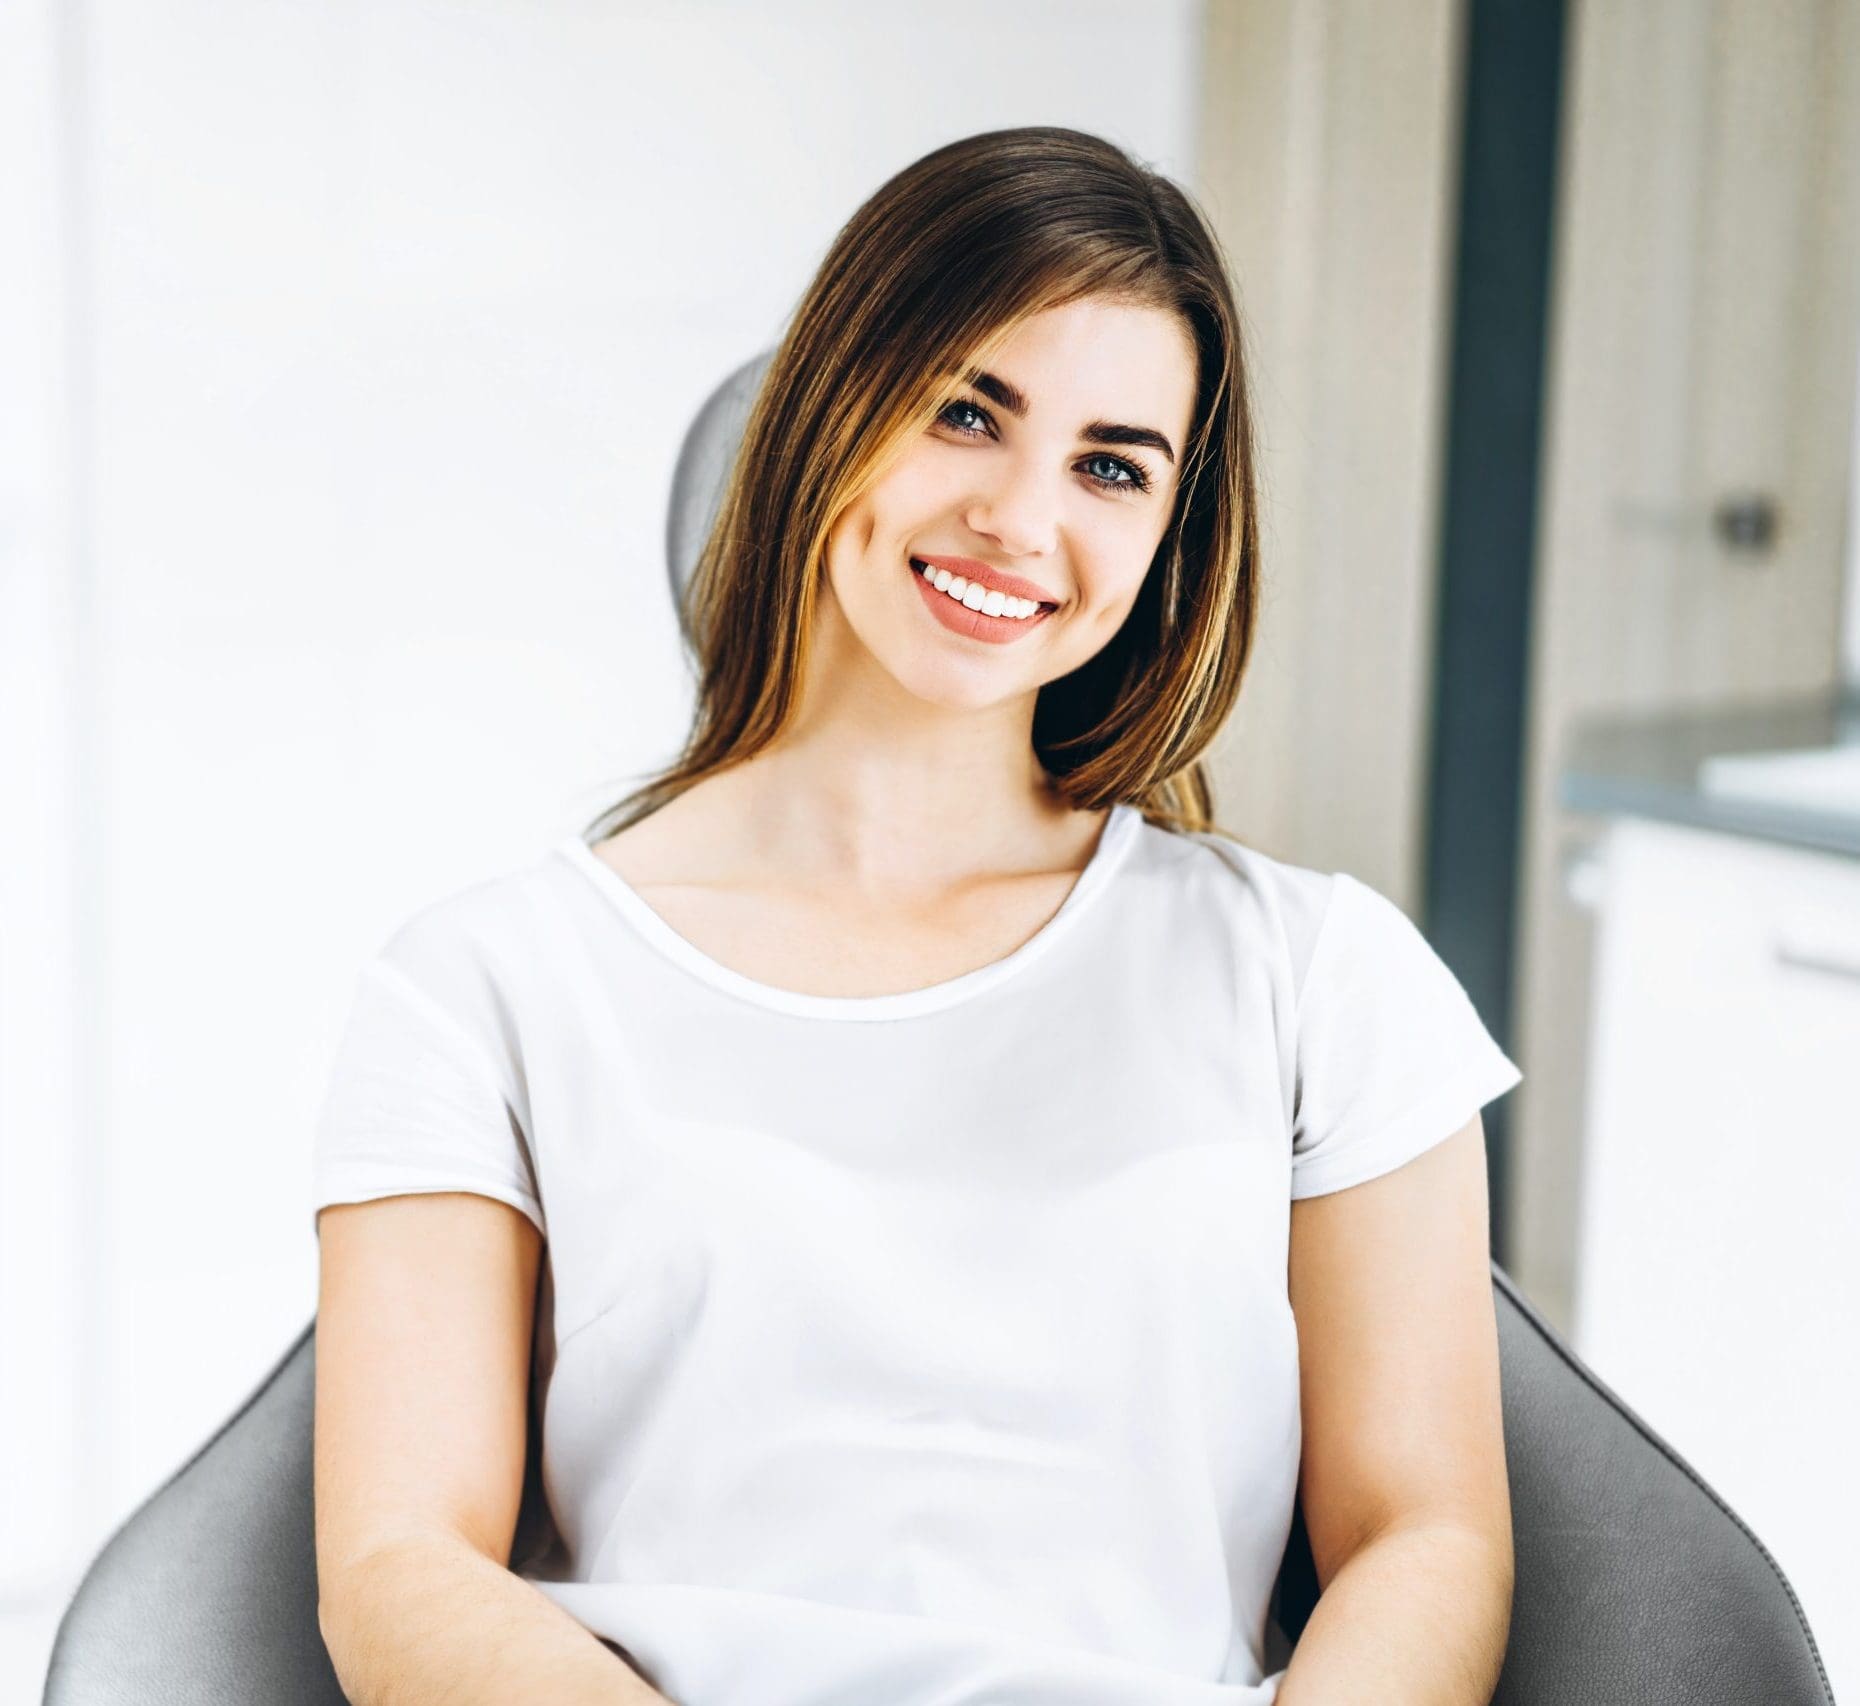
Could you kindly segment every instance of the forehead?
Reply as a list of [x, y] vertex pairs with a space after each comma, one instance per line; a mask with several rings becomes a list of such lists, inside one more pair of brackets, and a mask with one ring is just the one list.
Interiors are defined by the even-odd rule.
[[1179, 315], [1166, 310], [1097, 298], [1087, 298], [1041, 311], [1016, 324], [983, 365], [1024, 392], [1030, 402], [1030, 416], [1103, 416], [1154, 423], [1179, 446], [1186, 437], [1194, 398], [1196, 352], [1190, 331]]

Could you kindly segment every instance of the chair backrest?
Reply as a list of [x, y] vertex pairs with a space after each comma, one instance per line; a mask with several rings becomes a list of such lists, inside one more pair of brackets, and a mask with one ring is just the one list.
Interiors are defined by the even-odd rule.
[[684, 593], [717, 514], [725, 482], [738, 452], [755, 395], [774, 353], [771, 347], [732, 370], [714, 387], [687, 429], [674, 470], [666, 524], [666, 560], [672, 597], [687, 646], [692, 638], [685, 620]]

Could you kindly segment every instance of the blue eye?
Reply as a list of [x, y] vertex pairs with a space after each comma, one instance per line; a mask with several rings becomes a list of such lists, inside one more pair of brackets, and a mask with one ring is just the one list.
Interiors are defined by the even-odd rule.
[[[967, 410], [983, 419], [987, 418], [985, 412], [976, 405], [966, 400], [959, 399], [944, 406], [940, 419], [946, 419], [952, 411]], [[973, 436], [973, 429], [958, 428], [969, 435]]]
[[[1088, 473], [1086, 477], [1097, 487], [1112, 491], [1145, 492], [1150, 489], [1150, 480], [1141, 468], [1123, 459], [1104, 453], [1094, 453], [1086, 462], [1107, 464], [1122, 471], [1128, 478], [1107, 478]], [[990, 430], [958, 425], [949, 418], [954, 411], [966, 411], [992, 426], [991, 418], [985, 410], [967, 399], [956, 399], [945, 405], [937, 417], [938, 422], [968, 438], [993, 436]]]

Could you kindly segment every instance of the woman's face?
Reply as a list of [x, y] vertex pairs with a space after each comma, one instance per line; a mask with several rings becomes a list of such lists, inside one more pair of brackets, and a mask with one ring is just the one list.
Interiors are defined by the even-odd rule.
[[[831, 594], [853, 635], [908, 690], [933, 703], [974, 707], [1023, 696], [1081, 666], [1115, 635], [1129, 612], [1171, 517], [1196, 392], [1195, 350], [1186, 326], [1171, 312], [1088, 298], [1036, 315], [1021, 326], [983, 374], [951, 375], [939, 418], [876, 485], [842, 516], [828, 537], [826, 568]], [[1047, 607], [1017, 621], [1019, 605], [977, 601], [1000, 582]]]

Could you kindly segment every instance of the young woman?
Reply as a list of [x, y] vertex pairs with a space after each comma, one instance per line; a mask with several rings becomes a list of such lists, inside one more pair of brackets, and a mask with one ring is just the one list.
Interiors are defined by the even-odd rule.
[[[764, 375], [684, 612], [700, 666], [695, 726], [675, 765], [535, 861], [422, 907], [366, 967], [318, 1128], [317, 1538], [326, 1644], [354, 1700], [673, 1700], [685, 1706], [1229, 1706], [1488, 1701], [1506, 1644], [1512, 1568], [1479, 1109], [1522, 1078], [1410, 920], [1370, 886], [1275, 859], [1218, 829], [1200, 757], [1236, 701], [1260, 600], [1254, 478], [1240, 320], [1217, 241], [1184, 193], [1095, 136], [1029, 127], [944, 146], [885, 183], [837, 236]], [[1287, 1668], [1266, 1674], [1266, 1618], [1299, 1494], [1323, 1594]], [[552, 1534], [513, 1555], [532, 1398]]]

